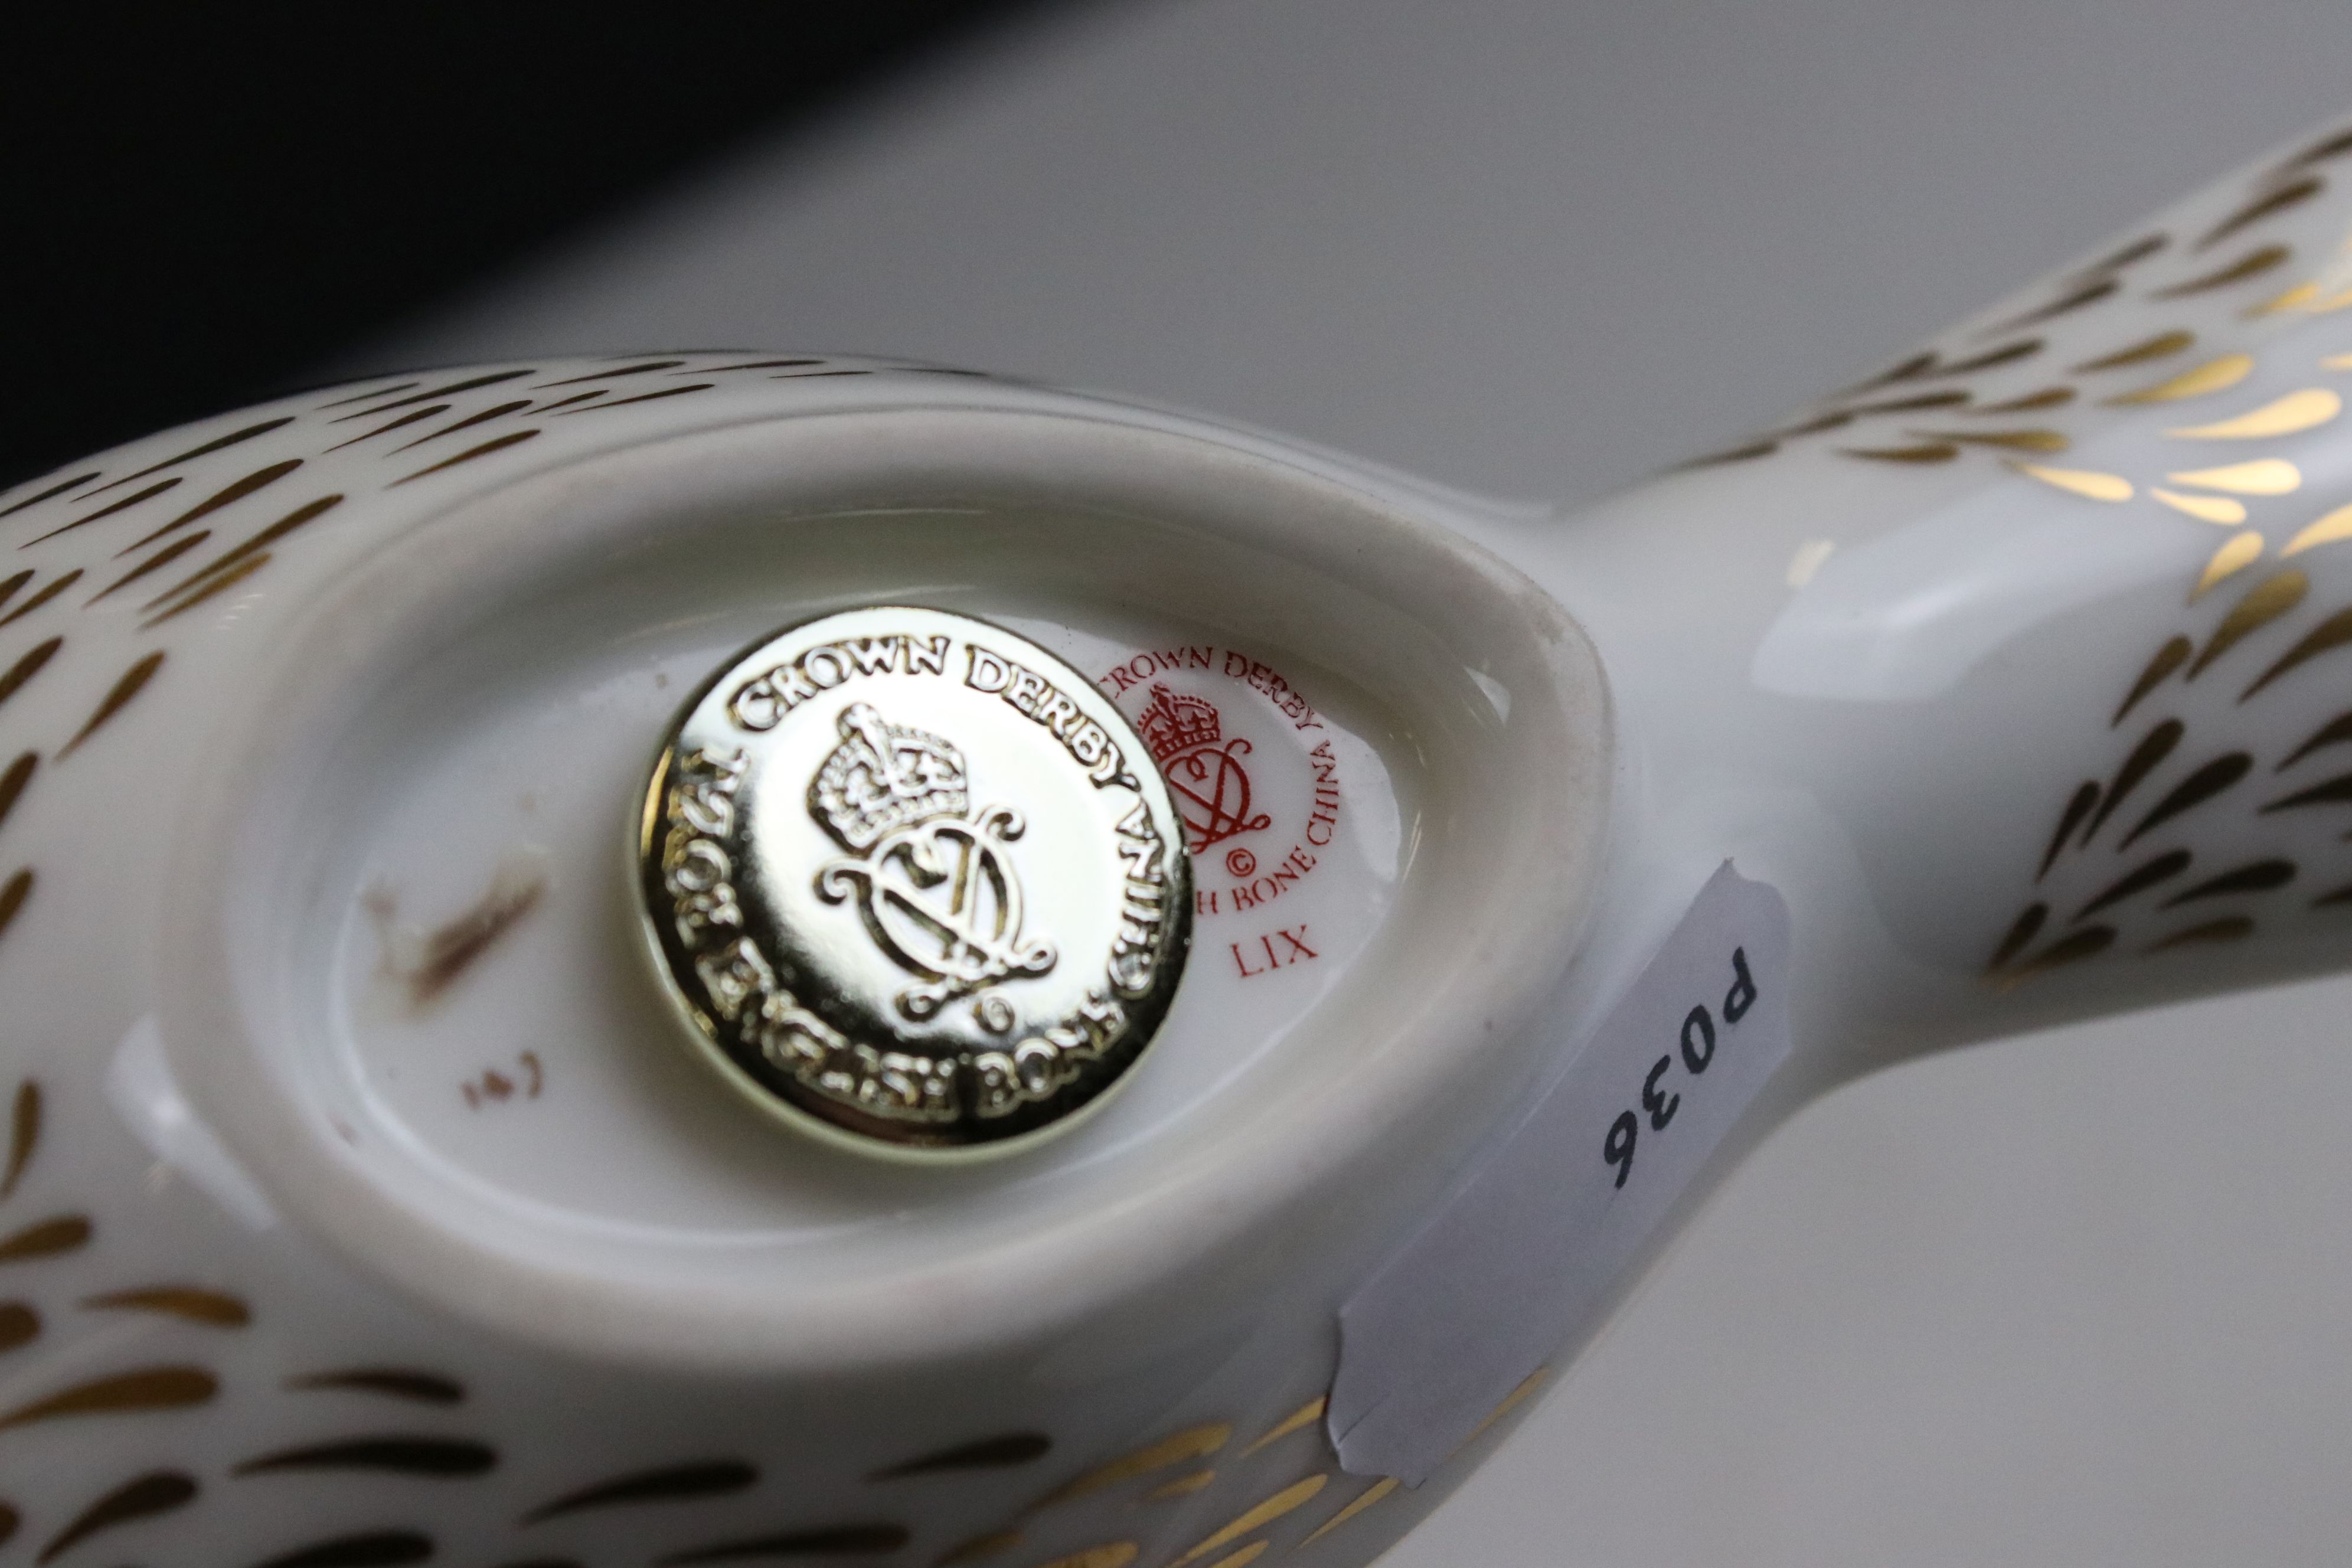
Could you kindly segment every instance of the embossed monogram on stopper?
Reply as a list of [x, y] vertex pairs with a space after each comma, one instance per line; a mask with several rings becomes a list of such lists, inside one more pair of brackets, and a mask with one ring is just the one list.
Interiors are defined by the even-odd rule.
[[838, 721], [844, 740], [809, 786], [811, 810], [846, 848], [871, 852], [865, 858], [831, 861], [816, 876], [820, 896], [832, 903], [854, 898], [874, 942], [921, 983], [898, 992], [895, 1005], [908, 1020], [928, 1019], [948, 1003], [971, 995], [974, 1018], [992, 1034], [1003, 1035], [1013, 1026], [1014, 1010], [992, 987], [997, 982], [1045, 973], [1057, 958], [1052, 942], [1024, 937], [1020, 879], [1003, 847], [1022, 836], [1024, 820], [1013, 807], [990, 805], [966, 821], [963, 759], [951, 743], [924, 731], [887, 724], [874, 709], [858, 702]]

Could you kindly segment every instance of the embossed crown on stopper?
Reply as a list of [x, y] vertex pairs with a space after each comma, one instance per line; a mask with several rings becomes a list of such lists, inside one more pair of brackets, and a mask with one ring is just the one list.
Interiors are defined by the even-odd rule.
[[864, 851], [897, 829], [940, 816], [961, 816], [968, 803], [964, 761], [959, 750], [946, 739], [917, 729], [887, 723], [875, 709], [862, 702], [851, 705], [838, 718], [843, 742], [830, 755], [809, 787], [812, 809], [831, 834], [849, 850]]

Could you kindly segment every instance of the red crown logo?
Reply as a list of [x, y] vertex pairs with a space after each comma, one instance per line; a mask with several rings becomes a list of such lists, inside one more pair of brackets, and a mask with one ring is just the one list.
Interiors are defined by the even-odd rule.
[[1183, 752], [1217, 742], [1221, 737], [1221, 721], [1217, 709], [1204, 699], [1172, 692], [1164, 683], [1152, 686], [1152, 702], [1138, 716], [1137, 726], [1157, 763], [1162, 763]]

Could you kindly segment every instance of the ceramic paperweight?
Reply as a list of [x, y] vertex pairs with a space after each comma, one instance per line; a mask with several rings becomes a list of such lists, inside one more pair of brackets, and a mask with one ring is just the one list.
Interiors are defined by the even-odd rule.
[[1436, 1503], [1574, 1360], [1738, 1160], [1806, 1100], [1905, 1056], [2107, 1011], [2340, 967], [2352, 946], [2352, 132], [2318, 132], [1781, 423], [1576, 517], [1461, 497], [1365, 461], [1206, 419], [932, 366], [764, 352], [659, 353], [414, 372], [297, 395], [104, 452], [0, 498], [0, 1558], [282, 1568], [820, 1562], [1099, 1568], [1366, 1563]]

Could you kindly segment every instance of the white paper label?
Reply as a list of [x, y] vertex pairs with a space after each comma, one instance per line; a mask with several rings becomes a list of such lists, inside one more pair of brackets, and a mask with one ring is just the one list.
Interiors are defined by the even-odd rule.
[[1521, 1381], [1572, 1338], [1581, 1341], [1621, 1272], [1790, 1048], [1786, 1000], [1790, 921], [1785, 902], [1771, 886], [1740, 878], [1727, 860], [1560, 1079], [1463, 1189], [1340, 1309], [1340, 1352], [1327, 1422], [1343, 1469], [1421, 1484]]

